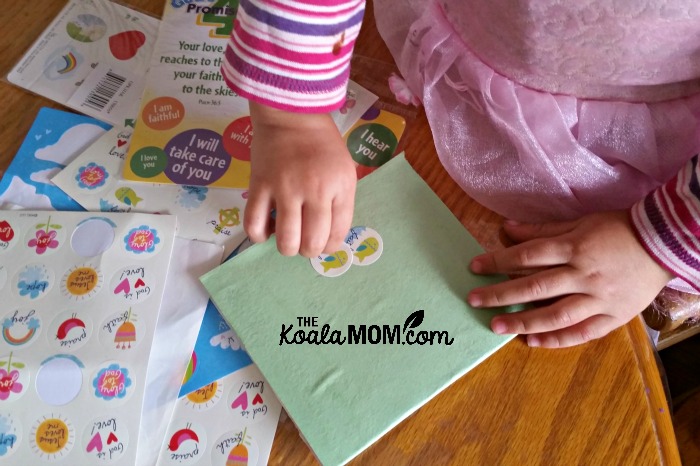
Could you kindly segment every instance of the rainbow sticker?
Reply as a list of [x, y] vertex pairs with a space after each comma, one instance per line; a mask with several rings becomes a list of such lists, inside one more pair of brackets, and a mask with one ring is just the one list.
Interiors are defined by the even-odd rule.
[[9, 345], [15, 347], [23, 346], [35, 341], [35, 337], [39, 333], [41, 326], [41, 321], [34, 309], [24, 310], [26, 309], [16, 309], [5, 316], [2, 325], [2, 336], [4, 341]]
[[77, 64], [77, 59], [75, 55], [71, 52], [62, 57], [64, 61], [64, 66], [56, 71], [60, 74], [64, 74], [68, 73], [76, 68]]

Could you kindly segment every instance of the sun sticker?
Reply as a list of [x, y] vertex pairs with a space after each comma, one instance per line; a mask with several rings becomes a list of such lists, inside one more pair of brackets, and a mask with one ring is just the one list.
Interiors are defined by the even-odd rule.
[[98, 398], [108, 401], [115, 400], [124, 400], [129, 393], [131, 393], [132, 380], [130, 377], [129, 370], [118, 363], [111, 363], [99, 370], [91, 383], [94, 389], [94, 395]]
[[206, 410], [212, 407], [221, 399], [223, 392], [223, 384], [219, 381], [215, 381], [207, 385], [187, 394], [184, 401], [185, 405], [196, 411]]
[[21, 423], [17, 416], [9, 412], [0, 412], [0, 460], [4, 459], [12, 455], [18, 448], [22, 440], [22, 432], [23, 432]]
[[207, 444], [206, 431], [199, 425], [195, 423], [180, 420], [172, 423], [166, 439], [167, 460], [164, 464], [181, 464], [185, 465], [197, 463], [206, 449]]
[[32, 308], [28, 309], [16, 309], [7, 314], [2, 321], [2, 341], [13, 347], [21, 347], [29, 344], [36, 340], [36, 336], [39, 334], [41, 327], [41, 321], [35, 309]]
[[34, 453], [43, 459], [51, 461], [59, 460], [69, 453], [73, 447], [75, 442], [75, 434], [73, 426], [67, 418], [59, 415], [51, 414], [47, 416], [43, 416], [33, 424], [31, 438], [32, 436], [31, 448]]
[[43, 297], [52, 288], [54, 281], [54, 273], [43, 264], [30, 264], [21, 269], [16, 276], [16, 288], [20, 296], [33, 300]]
[[0, 358], [0, 403], [12, 402], [17, 400], [28, 390], [30, 379], [30, 374], [24, 362], [13, 356], [12, 352]]
[[259, 458], [259, 449], [256, 443], [246, 429], [235, 431], [237, 430], [227, 432], [217, 439], [212, 450], [212, 465], [239, 466], [257, 465]]
[[109, 462], [114, 461], [122, 457], [128, 448], [129, 442], [129, 433], [126, 427], [127, 423], [122, 419], [117, 416], [103, 416], [93, 420], [92, 422], [88, 424], [82, 436], [83, 448], [85, 452], [90, 458], [104, 462]]
[[142, 225], [132, 229], [123, 238], [126, 250], [137, 255], [154, 253], [158, 244], [160, 243], [157, 230], [146, 225]]
[[90, 299], [98, 293], [103, 283], [103, 276], [99, 270], [89, 265], [80, 265], [69, 269], [64, 276], [61, 282], [61, 292], [67, 297], [75, 301], [82, 301]]

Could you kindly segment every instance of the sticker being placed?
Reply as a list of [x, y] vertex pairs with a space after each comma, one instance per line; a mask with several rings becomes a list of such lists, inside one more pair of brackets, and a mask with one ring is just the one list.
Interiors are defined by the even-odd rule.
[[343, 243], [341, 249], [329, 255], [323, 254], [310, 259], [310, 262], [312, 266], [320, 275], [328, 277], [336, 277], [342, 275], [352, 266], [353, 260], [353, 252], [347, 244]]
[[76, 356], [62, 354], [58, 354], [43, 361], [36, 375], [36, 391], [40, 399], [45, 403], [52, 406], [62, 406], [71, 402], [79, 393], [81, 389], [83, 380], [83, 371], [84, 365]]
[[24, 308], [20, 309], [15, 309], [5, 316], [2, 322], [2, 333], [3, 341], [9, 345], [15, 347], [21, 347], [34, 342], [41, 329], [41, 321], [35, 309], [31, 308]]
[[364, 266], [372, 264], [378, 260], [383, 251], [383, 242], [381, 237], [374, 229], [362, 226], [356, 226], [351, 228], [344, 242], [351, 248], [353, 255], [353, 265], [357, 265]]
[[83, 448], [90, 458], [104, 462], [110, 462], [115, 461], [123, 456], [129, 445], [129, 433], [127, 429], [125, 420], [121, 419], [117, 416], [106, 415], [95, 419], [87, 425], [83, 435]]
[[20, 398], [29, 389], [30, 374], [26, 364], [22, 361], [13, 356], [13, 353], [0, 357], [0, 403], [12, 402]]
[[35, 421], [31, 433], [31, 448], [34, 453], [42, 459], [52, 461], [56, 461], [61, 459], [67, 455], [73, 448], [75, 441], [75, 434], [73, 425], [68, 419], [60, 415], [49, 414]]
[[166, 437], [167, 464], [183, 464], [185, 465], [197, 463], [206, 450], [207, 443], [206, 430], [196, 423], [180, 420], [171, 423], [170, 432]]

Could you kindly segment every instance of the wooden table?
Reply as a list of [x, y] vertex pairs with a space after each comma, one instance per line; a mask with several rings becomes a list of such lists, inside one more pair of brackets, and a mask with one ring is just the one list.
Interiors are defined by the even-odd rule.
[[[523, 338], [517, 338], [432, 400], [353, 461], [353, 465], [463, 464], [484, 465], [571, 465], [575, 464], [628, 465], [679, 465], [680, 461], [669, 411], [653, 350], [640, 319], [636, 320], [600, 340], [569, 349], [549, 350], [527, 348]], [[487, 250], [502, 247], [498, 233], [501, 219], [467, 197], [449, 177], [439, 164], [425, 115], [420, 112], [406, 139], [407, 158], [454, 213]], [[4, 2], [0, 23], [3, 33], [0, 39], [0, 71], [4, 76], [65, 3], [45, 0], [39, 3]], [[40, 106], [61, 107], [55, 103], [0, 82], [0, 176], [21, 144]], [[316, 464], [315, 459], [290, 419], [280, 422], [270, 461], [272, 465]], [[388, 62], [392, 59], [378, 36], [370, 7], [356, 53]], [[163, 0], [130, 0], [131, 5], [158, 16], [162, 13]]]

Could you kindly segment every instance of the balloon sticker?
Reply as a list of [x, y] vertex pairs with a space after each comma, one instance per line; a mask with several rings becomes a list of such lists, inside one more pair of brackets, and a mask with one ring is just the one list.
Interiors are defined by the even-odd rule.
[[52, 406], [62, 406], [71, 402], [80, 392], [83, 382], [83, 372], [84, 364], [75, 356], [63, 354], [58, 354], [43, 361], [37, 373], [35, 382], [37, 394], [42, 401]]
[[30, 373], [24, 362], [14, 357], [12, 352], [0, 358], [0, 403], [12, 402], [20, 398], [28, 390], [30, 379]]
[[249, 421], [256, 422], [266, 417], [268, 413], [268, 406], [267, 399], [272, 396], [270, 391], [264, 392], [265, 381], [261, 379], [256, 380], [245, 381], [234, 387], [230, 393], [229, 398], [229, 406], [237, 417]]
[[156, 288], [155, 277], [146, 266], [134, 266], [123, 267], [112, 278], [110, 284], [110, 289], [115, 296], [122, 298], [129, 303], [139, 303], [144, 301], [150, 297]]
[[246, 429], [230, 431], [218, 438], [213, 447], [211, 465], [230, 466], [240, 466], [257, 465], [259, 458], [259, 449], [256, 443]]
[[160, 241], [157, 230], [153, 229], [146, 225], [142, 225], [132, 229], [123, 238], [126, 250], [137, 255], [148, 254], [154, 253], [155, 250]]
[[4, 316], [2, 323], [2, 340], [7, 344], [13, 347], [19, 347], [27, 345], [36, 340], [36, 336], [40, 333], [41, 325], [41, 321], [35, 309], [29, 308], [27, 309], [16, 309]]
[[18, 242], [17, 236], [18, 238], [19, 232], [16, 226], [11, 225], [8, 221], [0, 218], [0, 254], [8, 250]]
[[62, 225], [51, 222], [51, 215], [48, 215], [46, 223], [39, 223], [35, 225], [34, 230], [27, 233], [27, 246], [35, 251], [36, 254], [40, 256], [54, 252], [59, 246], [63, 244], [64, 236]]
[[221, 381], [215, 381], [186, 395], [185, 400], [185, 405], [190, 407], [194, 410], [199, 411], [206, 410], [212, 407], [221, 399], [223, 391], [223, 386]]
[[309, 260], [313, 268], [321, 275], [327, 277], [336, 277], [341, 275], [347, 271], [352, 265], [353, 258], [352, 254], [353, 252], [347, 244], [343, 244], [341, 249], [329, 255], [322, 254]]
[[73, 352], [86, 344], [92, 334], [92, 323], [90, 319], [83, 315], [83, 312], [68, 311], [58, 315], [51, 324], [48, 333], [48, 340], [58, 351], [65, 352]]
[[11, 456], [18, 448], [21, 443], [22, 437], [22, 426], [18, 417], [9, 412], [0, 412], [0, 461]]
[[54, 281], [54, 275], [52, 271], [48, 269], [42, 264], [30, 264], [21, 269], [16, 276], [16, 287], [20, 296], [32, 300], [39, 299], [48, 293], [52, 288]]
[[78, 224], [71, 237], [71, 246], [74, 252], [82, 257], [94, 257], [99, 255], [108, 250], [114, 241], [116, 224], [111, 220], [105, 217], [93, 217], [82, 221]]
[[73, 426], [65, 417], [52, 415], [44, 416], [34, 422], [31, 435], [33, 441], [31, 445], [32, 451], [41, 458], [46, 460], [53, 461], [61, 459], [70, 452], [75, 442], [75, 435]]
[[126, 351], [134, 349], [140, 343], [145, 332], [143, 325], [139, 323], [136, 315], [130, 308], [112, 315], [103, 322], [100, 328], [100, 339], [105, 347], [121, 351]]
[[108, 463], [117, 460], [123, 456], [129, 445], [129, 435], [125, 421], [117, 416], [103, 416], [93, 420], [92, 422], [88, 424], [83, 434], [83, 449], [88, 456], [93, 459]]
[[207, 444], [206, 432], [200, 425], [186, 421], [180, 420], [171, 423], [170, 429], [166, 438], [167, 464], [182, 464], [186, 465], [196, 463], [205, 452]]
[[87, 300], [95, 296], [101, 288], [103, 280], [102, 274], [95, 268], [89, 265], [72, 267], [64, 276], [61, 282], [61, 289], [64, 295], [73, 300], [78, 301], [82, 301]]
[[132, 380], [129, 374], [129, 370], [118, 363], [111, 363], [99, 369], [92, 382], [93, 392], [96, 397], [107, 401], [117, 400], [121, 401], [126, 399], [127, 395], [131, 393]]
[[383, 251], [383, 242], [381, 237], [374, 229], [362, 226], [356, 226], [351, 228], [344, 242], [349, 246], [352, 251], [353, 261], [353, 265], [365, 266], [372, 264], [378, 260]]

